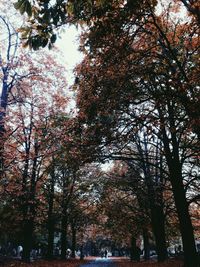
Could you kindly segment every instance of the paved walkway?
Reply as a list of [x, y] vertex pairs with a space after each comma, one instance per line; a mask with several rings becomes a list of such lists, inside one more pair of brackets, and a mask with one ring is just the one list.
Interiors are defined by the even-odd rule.
[[80, 267], [116, 267], [116, 266], [112, 261], [111, 259], [107, 258], [96, 258], [96, 260], [92, 261], [89, 263], [81, 265]]

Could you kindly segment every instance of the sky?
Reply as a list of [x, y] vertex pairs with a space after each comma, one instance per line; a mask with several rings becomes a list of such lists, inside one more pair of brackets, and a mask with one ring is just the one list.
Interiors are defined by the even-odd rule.
[[83, 58], [83, 56], [78, 50], [79, 43], [78, 38], [80, 34], [80, 30], [79, 30], [74, 26], [67, 26], [66, 28], [65, 26], [65, 31], [60, 35], [62, 36], [58, 38], [56, 42], [56, 45], [62, 53], [63, 55], [63, 62], [66, 67], [68, 74], [69, 72], [68, 83], [71, 84], [72, 84], [74, 80], [73, 75], [73, 70], [76, 65], [76, 64], [80, 63]]
[[[65, 27], [65, 31], [58, 40], [57, 39], [56, 45], [63, 54], [63, 62], [66, 67], [67, 71], [69, 74], [68, 80], [67, 78], [68, 83], [72, 84], [74, 80], [73, 75], [73, 69], [76, 65], [76, 64], [80, 63], [83, 58], [83, 54], [81, 54], [78, 50], [79, 43], [78, 38], [81, 30], [77, 30], [75, 26], [71, 26], [69, 27]], [[103, 171], [107, 171], [112, 166], [112, 162], [107, 162], [103, 164], [101, 164], [101, 167]], [[72, 108], [74, 104], [72, 104]]]

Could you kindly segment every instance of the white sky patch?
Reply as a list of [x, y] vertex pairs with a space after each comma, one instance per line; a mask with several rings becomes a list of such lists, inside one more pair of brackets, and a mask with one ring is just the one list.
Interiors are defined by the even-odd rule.
[[101, 165], [101, 169], [105, 172], [111, 170], [111, 169], [114, 165], [114, 162], [111, 160], [110, 160], [102, 164]]
[[[172, 20], [173, 21], [177, 23], [178, 21], [183, 23], [187, 21], [189, 19], [188, 15], [188, 11], [187, 10], [183, 4], [182, 2], [178, 2], [179, 8], [180, 9], [176, 12], [172, 10], [171, 9], [169, 13]], [[159, 0], [156, 9], [156, 14], [159, 15], [165, 10], [169, 8], [173, 8], [174, 6], [174, 2], [170, 0]]]
[[71, 27], [65, 27], [65, 31], [64, 32], [60, 34], [60, 36], [56, 42], [56, 45], [62, 53], [64, 58], [62, 63], [66, 66], [67, 71], [69, 75], [68, 79], [67, 79], [69, 84], [72, 84], [74, 80], [73, 70], [78, 63], [80, 63], [83, 58], [83, 54], [79, 51], [78, 52], [79, 42], [79, 36], [81, 32], [81, 31], [74, 26], [69, 26]]
[[[69, 88], [72, 84], [73, 85], [75, 77], [74, 76], [73, 71], [77, 64], [79, 64], [82, 60], [84, 55], [78, 50], [79, 46], [79, 35], [81, 34], [81, 30], [76, 28], [75, 26], [66, 26], [65, 24], [64, 30], [60, 33], [55, 45], [61, 52], [62, 55], [61, 62], [65, 67], [67, 72], [67, 81]], [[68, 91], [68, 94], [71, 98], [68, 112], [72, 111], [73, 112], [76, 108], [75, 93], [72, 91]]]

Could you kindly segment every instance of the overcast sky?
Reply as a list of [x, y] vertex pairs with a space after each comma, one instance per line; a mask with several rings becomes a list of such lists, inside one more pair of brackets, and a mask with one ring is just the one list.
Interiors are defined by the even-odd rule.
[[69, 81], [67, 82], [72, 83], [73, 81], [73, 74], [72, 72], [77, 63], [80, 63], [83, 57], [83, 56], [78, 50], [79, 43], [78, 41], [78, 37], [80, 33], [80, 30], [77, 30], [75, 26], [71, 26], [69, 27], [65, 27], [65, 31], [62, 35], [62, 38], [58, 38], [57, 43], [56, 41], [56, 46], [60, 49], [63, 54], [64, 58], [63, 57], [63, 62], [66, 66], [67, 70], [69, 73]]

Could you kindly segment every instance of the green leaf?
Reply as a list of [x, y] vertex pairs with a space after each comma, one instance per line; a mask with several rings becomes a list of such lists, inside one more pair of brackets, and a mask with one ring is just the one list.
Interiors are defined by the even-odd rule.
[[26, 9], [26, 3], [24, 0], [19, 9], [21, 15], [23, 15]]
[[15, 3], [14, 2], [14, 7], [19, 10], [21, 14], [24, 14], [26, 12], [29, 17], [33, 16], [32, 15], [32, 7], [29, 1], [27, 0], [21, 0], [19, 1]]
[[47, 46], [46, 45], [48, 44], [48, 38], [42, 38], [41, 43], [41, 45], [43, 48]]
[[18, 1], [13, 4], [15, 8], [16, 10], [17, 8], [17, 10], [21, 8], [22, 4], [25, 4], [23, 3], [27, 0], [20, 0]]
[[16, 10], [20, 9], [21, 5], [21, 1], [19, 1], [13, 4], [15, 8], [16, 9], [18, 9]]
[[30, 41], [29, 46], [30, 48], [34, 50], [38, 50], [38, 49], [41, 44], [40, 39], [39, 38], [34, 36]]
[[57, 37], [56, 34], [52, 34], [51, 38], [50, 39], [50, 40], [52, 44], [56, 42]]
[[45, 23], [48, 23], [51, 17], [50, 11], [48, 10], [46, 10], [43, 16], [43, 19]]
[[32, 9], [31, 5], [29, 1], [27, 1], [26, 4], [26, 12], [30, 18], [32, 15]]

